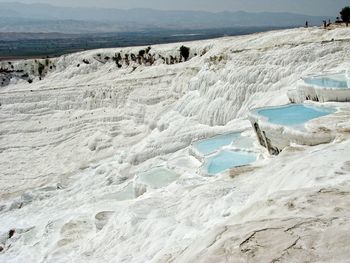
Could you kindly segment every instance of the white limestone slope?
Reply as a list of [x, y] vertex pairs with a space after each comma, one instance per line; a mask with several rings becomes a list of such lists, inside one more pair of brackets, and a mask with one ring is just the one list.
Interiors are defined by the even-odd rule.
[[[11, 63], [15, 69], [25, 70], [34, 81], [30, 84], [24, 80], [12, 79], [10, 85], [0, 88], [0, 245], [3, 249], [0, 253], [0, 262], [225, 262], [251, 262], [304, 261], [313, 262], [346, 261], [349, 257], [349, 232], [350, 156], [350, 103], [334, 103], [341, 110], [327, 121], [327, 127], [331, 127], [336, 140], [328, 144], [311, 147], [293, 145], [276, 157], [270, 157], [255, 144], [261, 156], [254, 168], [230, 178], [226, 172], [216, 177], [203, 177], [200, 162], [189, 154], [189, 146], [192, 141], [219, 133], [242, 130], [248, 135], [255, 136], [246, 117], [248, 109], [288, 103], [287, 91], [293, 88], [301, 76], [324, 71], [348, 71], [350, 58], [350, 29], [323, 30], [315, 28], [288, 30], [186, 43], [191, 48], [190, 61], [169, 65], [161, 58], [179, 57], [178, 50], [182, 43], [152, 46], [150, 53], [155, 59], [154, 63], [122, 63], [121, 68], [117, 67], [115, 61], [103, 59], [117, 54], [137, 54], [141, 48], [132, 48], [97, 50], [73, 54], [50, 60], [51, 69], [39, 80], [36, 61], [20, 61]], [[133, 187], [133, 177], [150, 169], [163, 166], [174, 171], [181, 178], [165, 187], [156, 189], [148, 188], [144, 194], [136, 198]], [[11, 229], [15, 229], [14, 236], [8, 237]], [[8, 67], [8, 63], [1, 63], [0, 67]]]

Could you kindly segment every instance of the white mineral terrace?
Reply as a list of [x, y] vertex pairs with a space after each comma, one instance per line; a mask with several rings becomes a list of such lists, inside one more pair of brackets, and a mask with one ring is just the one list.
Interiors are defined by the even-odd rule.
[[[117, 48], [87, 51], [47, 60], [25, 60], [0, 63], [6, 78], [0, 89], [0, 262], [52, 263], [160, 262], [348, 262], [350, 254], [350, 102], [321, 103], [323, 107], [335, 108], [337, 112], [305, 122], [300, 130], [285, 125], [267, 138], [278, 148], [284, 148], [278, 156], [270, 156], [267, 150], [259, 145], [247, 116], [250, 110], [288, 104], [287, 90], [296, 89], [301, 77], [327, 72], [350, 72], [350, 28], [324, 30], [317, 28], [301, 28], [202, 41], [153, 46], [141, 59], [134, 56], [148, 47]], [[226, 152], [243, 151], [247, 146], [244, 141], [235, 146], [235, 141], [197, 159], [191, 152], [196, 141], [234, 132], [251, 139], [252, 143], [245, 152], [254, 154], [257, 160], [247, 166], [224, 170], [207, 177], [203, 170], [207, 161], [221, 153], [226, 161]], [[278, 142], [290, 128], [294, 133], [311, 132], [306, 144]], [[180, 61], [179, 49], [183, 44], [190, 48], [190, 61]], [[321, 133], [327, 135], [327, 143], [311, 146]], [[268, 122], [258, 123], [262, 130], [279, 125]]]

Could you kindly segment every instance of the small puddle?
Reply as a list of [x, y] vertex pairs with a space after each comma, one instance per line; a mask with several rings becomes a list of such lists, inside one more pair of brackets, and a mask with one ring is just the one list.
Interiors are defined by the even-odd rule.
[[129, 200], [134, 198], [135, 197], [134, 194], [133, 187], [132, 183], [129, 183], [128, 185], [124, 187], [121, 191], [114, 194], [113, 197], [115, 200], [120, 201]]
[[145, 172], [139, 174], [135, 180], [138, 183], [144, 184], [156, 189], [168, 186], [170, 184], [175, 181], [179, 178], [179, 175], [172, 171], [162, 167], [157, 167], [159, 168], [154, 168]]

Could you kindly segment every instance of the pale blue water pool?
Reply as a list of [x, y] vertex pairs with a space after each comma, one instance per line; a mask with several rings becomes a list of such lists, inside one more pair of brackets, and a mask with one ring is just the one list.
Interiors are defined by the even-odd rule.
[[313, 119], [328, 115], [332, 113], [336, 112], [336, 109], [327, 107], [307, 106], [302, 104], [293, 104], [289, 105], [263, 109], [257, 110], [257, 114], [267, 118], [270, 123], [288, 126], [295, 126], [303, 124]]
[[218, 150], [224, 146], [230, 145], [233, 141], [237, 141], [241, 138], [240, 133], [229, 133], [231, 134], [226, 134], [217, 136], [207, 139], [195, 142], [194, 147], [201, 153], [205, 155], [211, 154], [212, 153]]
[[226, 170], [230, 168], [246, 165], [252, 163], [256, 161], [256, 155], [252, 153], [241, 152], [227, 151], [221, 151], [220, 153], [208, 159], [206, 165], [207, 170], [209, 174], [213, 175], [221, 172]]
[[320, 87], [326, 88], [341, 89], [346, 89], [350, 88], [349, 86], [350, 80], [347, 79], [345, 75], [339, 74], [335, 74], [337, 75], [320, 76], [310, 77], [304, 79], [304, 82], [308, 84], [313, 85]]

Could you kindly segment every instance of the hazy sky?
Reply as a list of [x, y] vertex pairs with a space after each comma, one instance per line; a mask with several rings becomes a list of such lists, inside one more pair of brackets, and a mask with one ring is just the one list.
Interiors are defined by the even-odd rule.
[[88, 6], [109, 7], [125, 9], [128, 8], [149, 8], [169, 10], [194, 10], [217, 11], [232, 11], [243, 10], [252, 12], [269, 11], [283, 11], [315, 15], [322, 15], [337, 16], [341, 8], [350, 4], [350, 0], [62, 0], [58, 1], [46, 0], [0, 0], [0, 2], [18, 2], [31, 3], [38, 2], [56, 5], [71, 6]]

